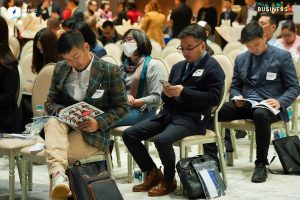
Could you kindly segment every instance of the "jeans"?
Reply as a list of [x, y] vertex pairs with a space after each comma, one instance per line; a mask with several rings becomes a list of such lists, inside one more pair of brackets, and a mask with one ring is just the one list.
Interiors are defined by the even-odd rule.
[[146, 109], [143, 111], [140, 110], [140, 108], [136, 108], [132, 107], [128, 113], [126, 117], [123, 118], [114, 125], [114, 127], [125, 126], [131, 126], [142, 121], [155, 115], [156, 109], [154, 109], [150, 110]]

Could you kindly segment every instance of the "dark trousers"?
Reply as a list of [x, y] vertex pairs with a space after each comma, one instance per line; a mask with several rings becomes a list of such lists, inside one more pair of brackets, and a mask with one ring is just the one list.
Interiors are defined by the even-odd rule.
[[145, 172], [150, 170], [157, 167], [156, 166], [145, 147], [140, 141], [146, 140], [156, 135], [157, 135], [154, 143], [156, 147], [160, 157], [162, 163], [164, 167], [164, 177], [166, 181], [170, 181], [174, 180], [175, 174], [175, 153], [172, 144], [177, 141], [183, 138], [191, 135], [195, 135], [195, 133], [186, 127], [172, 123], [172, 115], [167, 115], [162, 118], [154, 120], [148, 119], [137, 124], [131, 127], [124, 131], [123, 136], [123, 140], [129, 151], [142, 171]]
[[255, 125], [256, 141], [256, 146], [257, 150], [256, 154], [256, 164], [260, 162], [268, 164], [268, 159], [267, 159], [270, 140], [271, 134], [271, 124], [276, 121], [279, 121], [280, 119], [279, 115], [275, 115], [267, 109], [263, 108], [252, 109], [250, 103], [246, 103], [244, 107], [240, 108], [236, 107], [234, 102], [230, 101], [225, 103], [219, 112], [219, 116], [218, 121], [220, 122], [225, 121], [229, 121], [239, 119], [252, 119]]

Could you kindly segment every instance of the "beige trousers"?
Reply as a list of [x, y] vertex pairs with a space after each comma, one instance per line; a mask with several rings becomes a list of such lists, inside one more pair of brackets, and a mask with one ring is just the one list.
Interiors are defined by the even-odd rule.
[[49, 173], [50, 175], [57, 171], [65, 172], [69, 164], [77, 160], [83, 159], [100, 153], [98, 149], [89, 145], [84, 139], [81, 133], [72, 129], [67, 125], [54, 118], [48, 121], [44, 128], [45, 134], [46, 154], [46, 158], [48, 166]]

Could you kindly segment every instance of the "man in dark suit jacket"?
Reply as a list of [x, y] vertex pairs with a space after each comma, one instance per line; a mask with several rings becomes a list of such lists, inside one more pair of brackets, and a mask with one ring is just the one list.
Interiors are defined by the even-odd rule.
[[173, 38], [177, 38], [180, 31], [191, 23], [192, 15], [193, 15], [192, 10], [189, 6], [185, 4], [186, 0], [174, 0], [175, 4], [176, 7], [173, 9], [170, 17], [170, 25], [172, 28], [172, 36]]
[[84, 120], [78, 124], [78, 130], [74, 130], [64, 123], [54, 118], [50, 119], [45, 127], [45, 143], [47, 148], [46, 155], [49, 172], [52, 182], [52, 186], [51, 195], [52, 199], [66, 199], [70, 192], [69, 183], [64, 171], [68, 168], [69, 160], [83, 159], [101, 151], [105, 152], [109, 144], [109, 129], [115, 122], [119, 120], [127, 114], [127, 97], [125, 87], [121, 79], [119, 67], [99, 59], [98, 57], [89, 52], [90, 47], [84, 40], [83, 36], [77, 31], [72, 30], [62, 34], [58, 41], [58, 50], [65, 60], [57, 63], [54, 70], [51, 84], [45, 105], [47, 114], [53, 116], [57, 116], [62, 109], [78, 102], [83, 101], [101, 109], [104, 113], [93, 118], [89, 118]]
[[[163, 89], [162, 98], [164, 105], [163, 109], [154, 117], [141, 122], [125, 130], [123, 134], [123, 140], [131, 154], [142, 171], [147, 173], [144, 183], [133, 187], [134, 192], [148, 191], [148, 196], [160, 196], [168, 194], [172, 192], [176, 189], [175, 170], [175, 154], [172, 144], [177, 141], [185, 137], [193, 135], [201, 135], [205, 134], [206, 126], [211, 114], [212, 107], [218, 105], [221, 99], [225, 76], [223, 70], [216, 60], [209, 56], [206, 51], [206, 33], [203, 27], [195, 24], [183, 29], [179, 35], [181, 42], [181, 50], [186, 60], [173, 65], [169, 78], [170, 85], [166, 84]], [[151, 158], [147, 150], [141, 142], [155, 136], [157, 137], [154, 142], [164, 166], [164, 176], [157, 167]]]
[[57, 4], [50, 0], [44, 0], [42, 3], [37, 6], [36, 16], [43, 16], [41, 17], [45, 20], [49, 18], [50, 16], [52, 17], [61, 18], [62, 11], [60, 5]]
[[221, 25], [222, 20], [230, 20], [231, 22], [231, 23], [236, 20], [236, 18], [238, 14], [232, 11], [231, 6], [232, 8], [232, 5], [231, 0], [225, 0], [224, 3], [224, 7], [225, 11], [221, 13], [219, 24]]
[[[248, 50], [237, 57], [235, 62], [234, 71], [230, 93], [231, 98], [235, 97], [235, 100], [225, 103], [219, 112], [219, 121], [228, 121], [238, 119], [252, 119], [255, 125], [256, 134], [256, 154], [255, 169], [251, 181], [254, 182], [264, 182], [267, 178], [267, 174], [266, 165], [268, 165], [268, 152], [271, 134], [271, 123], [280, 120], [288, 121], [287, 109], [300, 93], [300, 89], [294, 65], [291, 56], [288, 52], [266, 44], [266, 37], [261, 26], [256, 22], [251, 22], [242, 29], [241, 38], [242, 42], [246, 44]], [[242, 99], [249, 99], [259, 102], [264, 100], [266, 104], [281, 111], [278, 115], [274, 114], [266, 108], [252, 108], [251, 104]]]

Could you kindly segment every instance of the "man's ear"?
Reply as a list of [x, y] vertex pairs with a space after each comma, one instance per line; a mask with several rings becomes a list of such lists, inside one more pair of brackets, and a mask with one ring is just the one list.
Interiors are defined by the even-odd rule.
[[90, 51], [90, 47], [88, 43], [86, 41], [84, 44], [84, 49], [87, 49], [85, 50]]

